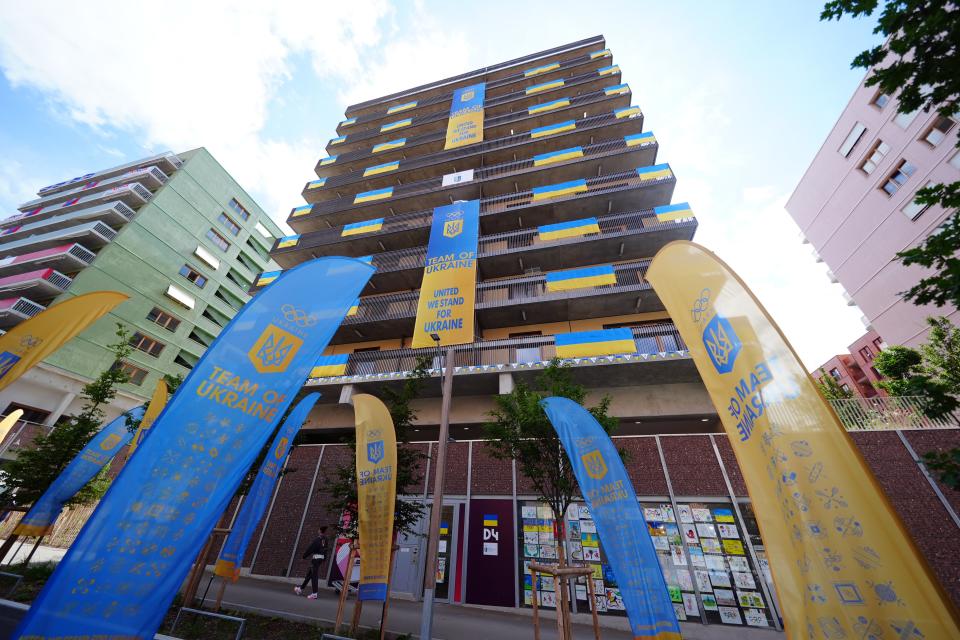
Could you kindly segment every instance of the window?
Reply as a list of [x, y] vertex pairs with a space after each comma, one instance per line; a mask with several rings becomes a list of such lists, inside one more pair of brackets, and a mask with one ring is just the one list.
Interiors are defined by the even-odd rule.
[[844, 157], [848, 157], [854, 148], [866, 132], [866, 126], [859, 122], [856, 122], [848, 135], [839, 149], [839, 153]]
[[206, 237], [216, 246], [223, 251], [227, 251], [230, 247], [230, 243], [220, 234], [211, 228], [206, 233]]
[[238, 287], [245, 292], [249, 290], [252, 284], [242, 277], [238, 272], [231, 268], [227, 273], [226, 277]]
[[955, 123], [952, 119], [946, 117], [938, 116], [926, 133], [922, 139], [932, 146], [936, 146], [946, 138], [946, 135]]
[[882, 351], [882, 340], [881, 338], [877, 338], [873, 340], [873, 344], [878, 353], [879, 352]]
[[232, 235], [237, 236], [242, 228], [223, 212], [222, 211], [218, 217], [218, 221], [226, 227], [230, 231]]
[[8, 415], [17, 409], [21, 409], [23, 413], [20, 418], [20, 421], [42, 424], [50, 415], [49, 411], [44, 410], [16, 403], [9, 403], [6, 408], [6, 415]]
[[200, 288], [202, 288], [206, 285], [208, 278], [187, 264], [185, 264], [180, 269], [179, 274]]
[[889, 145], [878, 139], [859, 168], [868, 175], [872, 173], [883, 160], [890, 149]]
[[851, 392], [849, 385], [846, 383], [844, 383], [840, 385], [844, 392], [849, 393]]
[[912, 123], [914, 121], [920, 110], [919, 109], [909, 113], [899, 113], [893, 118], [893, 122], [903, 129], [907, 129]]
[[886, 93], [885, 95], [882, 91], [878, 91], [872, 100], [871, 105], [879, 109], [883, 109], [889, 102], [890, 98]]
[[195, 342], [196, 342], [205, 348], [209, 347], [215, 339], [215, 337], [202, 330], [198, 327], [195, 327], [188, 337]]
[[836, 379], [840, 379], [841, 375], [838, 369], [839, 368], [832, 368], [829, 372], [831, 376], [835, 378]]
[[[902, 213], [911, 220], [916, 220], [929, 208], [930, 204], [922, 204], [917, 202], [916, 196], [901, 208]], [[928, 181], [924, 186], [924, 188], [931, 186], [932, 181]]]
[[893, 195], [899, 190], [902, 185], [906, 183], [910, 176], [915, 172], [916, 168], [905, 160], [901, 160], [897, 168], [887, 179], [881, 188], [889, 195]]
[[873, 360], [874, 355], [869, 346], [865, 346], [859, 349], [859, 353], [865, 362], [869, 362]]
[[175, 363], [189, 370], [193, 368], [198, 361], [199, 357], [184, 349], [182, 349], [178, 354], [174, 360]]
[[229, 318], [212, 307], [208, 305], [202, 314], [202, 316], [219, 327], [223, 328], [229, 322]]
[[121, 371], [127, 375], [129, 379], [129, 383], [135, 385], [142, 385], [147, 374], [147, 370], [143, 369], [125, 361], [116, 361], [111, 369]]
[[135, 348], [154, 357], [158, 357], [166, 345], [139, 332], [135, 332], [131, 338], [129, 344]]
[[181, 322], [180, 320], [168, 313], [157, 307], [154, 307], [146, 316], [148, 320], [171, 332], [175, 332], [179, 326]]
[[250, 213], [234, 198], [229, 202], [229, 206], [245, 221], [249, 219]]
[[951, 158], [948, 162], [949, 165], [959, 170], [960, 170], [960, 152], [956, 152]]

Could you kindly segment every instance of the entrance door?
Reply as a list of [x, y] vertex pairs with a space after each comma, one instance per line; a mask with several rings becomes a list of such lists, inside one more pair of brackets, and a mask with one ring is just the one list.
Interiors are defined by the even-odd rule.
[[[425, 538], [419, 535], [412, 534], [401, 536], [398, 542], [399, 547], [395, 555], [391, 592], [414, 599], [421, 598], [421, 559], [425, 554]], [[418, 533], [425, 524], [421, 520], [417, 527]]]
[[456, 558], [455, 547], [457, 524], [455, 506], [444, 504], [441, 510], [439, 539], [435, 595], [435, 600], [450, 602], [450, 587], [455, 575]]

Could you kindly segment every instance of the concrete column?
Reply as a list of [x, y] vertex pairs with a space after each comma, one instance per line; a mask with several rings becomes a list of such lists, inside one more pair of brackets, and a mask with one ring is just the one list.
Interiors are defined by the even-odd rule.
[[58, 403], [55, 409], [52, 411], [43, 424], [47, 426], [54, 426], [77, 396], [77, 392], [66, 392]]
[[352, 404], [352, 397], [354, 394], [354, 385], [350, 384], [342, 386], [340, 393], [339, 402], [341, 404]]
[[499, 373], [499, 395], [505, 395], [510, 393], [515, 389], [515, 385], [512, 373]]

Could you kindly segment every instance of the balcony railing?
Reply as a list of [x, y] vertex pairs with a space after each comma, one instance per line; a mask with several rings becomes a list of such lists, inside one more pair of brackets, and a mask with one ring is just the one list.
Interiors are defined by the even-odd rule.
[[0, 277], [0, 297], [6, 298], [14, 294], [25, 295], [38, 300], [42, 300], [54, 297], [69, 288], [72, 279], [50, 268], [2, 277]]
[[81, 245], [75, 243], [27, 253], [17, 256], [8, 257], [0, 261], [0, 274], [7, 276], [34, 270], [42, 266], [48, 266], [62, 272], [73, 273], [82, 269], [91, 263], [96, 255]]
[[0, 459], [12, 459], [16, 457], [16, 453], [21, 450], [34, 448], [34, 443], [38, 436], [42, 435], [46, 435], [51, 431], [53, 427], [32, 422], [24, 421], [17, 421], [0, 443]]
[[135, 211], [121, 202], [111, 202], [68, 212], [58, 215], [37, 219], [29, 218], [21, 220], [20, 225], [7, 226], [0, 231], [0, 243], [5, 243], [9, 241], [42, 232], [47, 232], [69, 227], [83, 221], [92, 220], [100, 220], [109, 225], [115, 227], [121, 226], [132, 220], [135, 215]]
[[21, 254], [53, 247], [72, 241], [80, 241], [85, 247], [99, 248], [109, 243], [116, 236], [117, 232], [106, 224], [100, 221], [94, 221], [75, 226], [13, 240], [0, 245], [0, 251], [8, 256]]
[[165, 152], [157, 155], [122, 164], [108, 169], [94, 172], [52, 185], [43, 188], [38, 191], [38, 195], [45, 196], [51, 193], [63, 191], [71, 188], [75, 185], [93, 180], [102, 180], [141, 167], [156, 166], [168, 176], [182, 165], [182, 161], [177, 155], [170, 152]]
[[7, 329], [18, 324], [22, 321], [36, 315], [45, 309], [44, 306], [23, 297], [16, 298], [0, 299], [0, 328]]
[[[454, 359], [455, 373], [480, 373], [490, 371], [508, 371], [512, 369], [544, 366], [556, 356], [555, 337], [551, 335], [481, 341], [454, 347]], [[398, 378], [407, 377], [416, 366], [418, 358], [430, 358], [436, 374], [440, 362], [433, 347], [420, 349], [405, 349], [357, 352], [349, 355], [344, 376], [314, 379], [321, 383], [333, 381], [342, 382], [350, 378], [393, 377]], [[566, 363], [583, 364], [601, 362], [630, 362], [682, 357], [688, 357], [687, 348], [672, 322], [631, 328], [637, 353], [631, 354], [564, 359]]]
[[26, 212], [33, 211], [39, 208], [49, 208], [83, 195], [101, 192], [117, 186], [135, 182], [150, 191], [155, 190], [168, 181], [168, 176], [156, 166], [133, 169], [115, 177], [99, 180], [91, 180], [76, 188], [50, 193], [39, 198], [22, 204], [17, 208], [21, 211]]
[[879, 396], [872, 398], [855, 398], [829, 400], [831, 405], [844, 426], [850, 431], [873, 430], [917, 429], [955, 428], [960, 426], [956, 417], [949, 417], [934, 419], [928, 417], [923, 413], [928, 400], [923, 397], [912, 396], [894, 397]]
[[148, 189], [137, 183], [128, 183], [102, 191], [76, 197], [59, 204], [48, 207], [38, 207], [21, 214], [16, 214], [0, 221], [0, 228], [5, 229], [24, 224], [25, 221], [36, 221], [54, 216], [58, 216], [101, 205], [109, 206], [114, 203], [120, 203], [132, 211], [138, 209], [154, 195]]

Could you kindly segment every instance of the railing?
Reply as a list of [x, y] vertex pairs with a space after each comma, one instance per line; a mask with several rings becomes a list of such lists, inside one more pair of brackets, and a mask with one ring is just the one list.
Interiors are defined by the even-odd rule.
[[[156, 166], [151, 166], [132, 170], [124, 174], [109, 178], [89, 182], [82, 186], [72, 189], [46, 194], [38, 198], [22, 204], [17, 208], [22, 211], [27, 211], [39, 207], [49, 207], [81, 195], [88, 195], [106, 190], [108, 188], [128, 183], [140, 184], [139, 180], [149, 181], [151, 179], [157, 182], [158, 186], [167, 182], [168, 176]], [[149, 198], [149, 189], [145, 197]]]
[[21, 449], [32, 448], [34, 442], [38, 435], [49, 433], [52, 427], [47, 425], [26, 421], [17, 421], [0, 443], [0, 458], [7, 457]]
[[[650, 261], [647, 259], [613, 266], [617, 284], [553, 292], [546, 289], [546, 273], [481, 283], [476, 288], [476, 310], [519, 304], [630, 291], [649, 289], [650, 285], [643, 279]], [[345, 325], [414, 317], [417, 310], [419, 290], [362, 297], [356, 314], [345, 319]]]
[[182, 160], [171, 152], [165, 152], [160, 154], [91, 173], [45, 187], [38, 191], [38, 195], [43, 197], [52, 192], [64, 190], [75, 184], [97, 178], [102, 179], [112, 174], [129, 171], [136, 168], [155, 164], [162, 170], [167, 167], [167, 175], [182, 166]]
[[890, 397], [881, 396], [872, 398], [833, 399], [829, 401], [842, 423], [848, 431], [872, 430], [923, 429], [955, 428], [960, 426], [956, 417], [937, 419], [932, 419], [925, 416], [924, 411], [927, 402], [927, 398], [916, 396]]
[[[548, 335], [475, 342], [454, 347], [454, 367], [494, 367], [504, 365], [541, 363], [552, 360], [556, 355], [553, 335]], [[416, 367], [418, 358], [429, 357], [436, 369], [439, 365], [435, 347], [419, 349], [408, 348], [384, 351], [366, 351], [349, 354], [345, 376], [397, 373], [408, 373]], [[631, 328], [638, 354], [647, 356], [686, 350], [686, 346], [672, 322]]]

